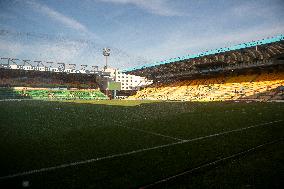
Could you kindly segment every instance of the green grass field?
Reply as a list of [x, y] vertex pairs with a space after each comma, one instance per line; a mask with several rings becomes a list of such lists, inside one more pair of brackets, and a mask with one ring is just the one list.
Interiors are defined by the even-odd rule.
[[[228, 102], [201, 103], [183, 102], [131, 101], [41, 101], [28, 100], [24, 101], [0, 101], [0, 188], [22, 188], [23, 181], [29, 181], [29, 188], [140, 188], [146, 186], [146, 188], [283, 188], [284, 152], [284, 103]], [[251, 150], [246, 153], [221, 161], [222, 159], [247, 150]], [[202, 166], [214, 161], [218, 162], [208, 166]], [[174, 176], [164, 182], [158, 181]], [[200, 166], [199, 170], [189, 171]]]

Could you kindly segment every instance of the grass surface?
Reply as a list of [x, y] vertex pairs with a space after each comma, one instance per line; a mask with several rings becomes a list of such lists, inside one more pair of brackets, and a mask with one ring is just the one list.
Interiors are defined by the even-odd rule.
[[[0, 179], [0, 186], [15, 187], [22, 187], [22, 180], [29, 180], [30, 187], [39, 188], [137, 188], [196, 167], [201, 165], [254, 147], [258, 145], [284, 137], [283, 121], [273, 123], [241, 131], [190, 142], [181, 141], [195, 138], [283, 119], [284, 103], [249, 103], [241, 102], [237, 103], [227, 102], [201, 103], [179, 102], [131, 101], [113, 100], [115, 101], [68, 101], [64, 102], [48, 101], [0, 101], [0, 177], [17, 173], [97, 158], [107, 157], [107, 158], [83, 164], [7, 179]], [[229, 188], [282, 187], [281, 178], [273, 175], [283, 175], [284, 166], [283, 161], [283, 142], [279, 142], [248, 154], [244, 157], [228, 161], [178, 178], [154, 187], [161, 188]], [[169, 146], [152, 149], [154, 147], [171, 144]]]

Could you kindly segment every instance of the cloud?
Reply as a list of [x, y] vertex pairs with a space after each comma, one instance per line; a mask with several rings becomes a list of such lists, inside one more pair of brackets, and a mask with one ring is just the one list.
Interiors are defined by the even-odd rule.
[[[16, 43], [6, 40], [0, 39], [0, 51], [2, 55], [9, 56], [18, 55], [22, 50], [22, 46], [20, 44]], [[4, 52], [5, 54], [2, 53]]]
[[47, 16], [53, 20], [58, 22], [68, 27], [73, 29], [84, 33], [90, 36], [91, 37], [98, 38], [98, 36], [92, 32], [84, 25], [78, 21], [73, 18], [67, 16], [47, 6], [48, 5], [41, 4], [32, 0], [27, 1], [25, 2], [36, 11]]
[[123, 4], [128, 4], [133, 5], [150, 13], [162, 16], [180, 16], [184, 15], [184, 14], [176, 10], [175, 10], [169, 5], [167, 0], [98, 0], [98, 1], [110, 3]]
[[277, 7], [275, 4], [270, 4], [266, 2], [249, 1], [245, 1], [245, 2], [239, 4], [232, 7], [230, 11], [231, 11], [232, 15], [235, 16], [243, 18], [246, 17], [246, 18], [251, 17], [255, 17], [263, 19], [271, 17], [273, 17], [275, 13], [281, 4], [280, 3]]
[[[60, 40], [56, 38], [53, 39], [44, 37], [40, 38], [30, 35], [23, 37], [23, 35], [14, 35], [10, 33], [5, 34], [7, 35], [0, 35], [0, 49], [1, 57], [6, 57], [23, 59], [40, 60], [44, 62], [48, 61], [57, 62], [63, 62], [67, 64], [71, 63], [76, 64], [78, 69], [83, 63], [89, 66], [98, 65], [101, 69], [104, 64], [105, 60], [102, 54], [102, 48], [105, 47], [98, 44], [95, 47], [92, 42], [84, 41], [80, 41], [65, 39]], [[141, 62], [146, 63], [142, 57], [137, 57], [124, 52], [118, 49], [111, 47], [111, 55], [109, 58], [109, 62], [112, 67], [121, 68], [131, 67], [134, 61], [141, 64]], [[2, 60], [3, 63], [6, 60]], [[91, 67], [87, 68], [91, 70]]]
[[80, 43], [70, 42], [47, 42], [39, 41], [31, 43], [26, 43], [23, 41], [0, 39], [0, 51], [4, 52], [6, 56], [14, 58], [22, 58], [20, 57], [31, 59], [38, 59], [46, 61], [67, 62], [69, 63], [71, 61], [75, 58], [81, 55], [81, 50], [84, 49], [85, 45]]
[[170, 58], [191, 54], [203, 52], [209, 50], [223, 47], [227, 47], [238, 44], [255, 40], [258, 40], [277, 35], [284, 33], [284, 26], [280, 25], [277, 25], [273, 27], [265, 27], [267, 26], [251, 28], [244, 31], [244, 30], [233, 31], [223, 34], [225, 33], [215, 34], [213, 38], [212, 35], [207, 35], [201, 36], [203, 35], [194, 36], [182, 31], [178, 31], [170, 35], [167, 40], [164, 41], [156, 46], [152, 46], [144, 51], [143, 50], [143, 54], [147, 55], [149, 59], [153, 59], [157, 61], [164, 60]]

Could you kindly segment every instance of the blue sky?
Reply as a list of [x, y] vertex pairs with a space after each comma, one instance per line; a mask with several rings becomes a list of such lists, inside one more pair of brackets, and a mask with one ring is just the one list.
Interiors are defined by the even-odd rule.
[[111, 48], [110, 64], [114, 67], [121, 68], [127, 68], [170, 58], [209, 50], [273, 36], [284, 33], [284, 0], [169, 0], [66, 0], [0, 0], [0, 57], [13, 57], [26, 59], [83, 64], [103, 66], [102, 48], [107, 47]]

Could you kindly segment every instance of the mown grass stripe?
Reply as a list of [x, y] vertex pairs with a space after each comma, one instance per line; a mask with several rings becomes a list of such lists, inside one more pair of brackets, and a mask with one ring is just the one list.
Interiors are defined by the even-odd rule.
[[145, 148], [128, 152], [117, 154], [101, 157], [85, 160], [69, 163], [62, 164], [60, 165], [43, 168], [17, 173], [4, 176], [0, 176], [0, 180], [3, 180], [17, 177], [30, 175], [32, 174], [50, 171], [64, 168], [69, 167], [81, 165], [109, 159], [127, 156], [130, 155], [147, 151], [159, 149], [181, 144], [187, 143], [213, 137], [229, 134], [230, 133], [243, 131], [249, 129], [263, 126], [272, 124], [273, 123], [282, 122], [282, 120], [275, 120], [277, 121], [273, 121], [254, 125], [247, 127], [223, 132], [195, 138], [194, 139], [184, 140], [178, 142], [166, 144], [148, 148]]

